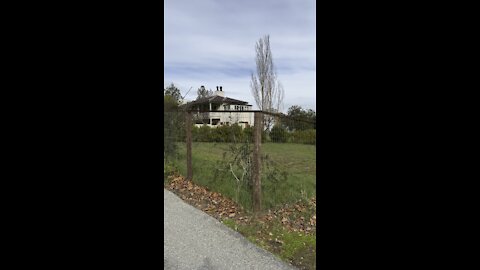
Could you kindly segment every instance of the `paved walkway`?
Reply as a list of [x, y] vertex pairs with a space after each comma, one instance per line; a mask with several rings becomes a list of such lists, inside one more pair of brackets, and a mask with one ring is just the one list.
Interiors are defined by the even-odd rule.
[[222, 224], [214, 218], [195, 208], [184, 202], [173, 193], [164, 189], [164, 269], [171, 270], [197, 270], [249, 269], [268, 270], [272, 269], [283, 270], [291, 270], [296, 268], [281, 261], [268, 252], [256, 246], [250, 242], [241, 235]]

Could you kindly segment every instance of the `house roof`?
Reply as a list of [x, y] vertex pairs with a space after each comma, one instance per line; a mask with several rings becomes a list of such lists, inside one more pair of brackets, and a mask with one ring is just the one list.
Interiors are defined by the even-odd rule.
[[215, 103], [234, 104], [244, 105], [248, 105], [248, 102], [234, 99], [226, 97], [223, 97], [216, 95], [215, 96], [198, 99], [188, 103], [184, 105], [188, 107], [195, 105], [202, 104]]

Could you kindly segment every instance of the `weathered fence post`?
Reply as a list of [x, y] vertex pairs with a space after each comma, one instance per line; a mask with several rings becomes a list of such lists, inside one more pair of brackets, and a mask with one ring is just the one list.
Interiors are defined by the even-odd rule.
[[257, 213], [262, 210], [261, 203], [262, 199], [261, 190], [261, 179], [260, 175], [261, 169], [261, 144], [263, 125], [263, 112], [254, 112], [254, 137], [253, 160], [253, 170], [252, 174], [253, 188], [253, 212]]
[[193, 175], [192, 162], [192, 113], [187, 111], [186, 114], [186, 119], [185, 123], [186, 127], [186, 146], [187, 154], [186, 152], [187, 168], [187, 175], [186, 179], [188, 180], [192, 180]]

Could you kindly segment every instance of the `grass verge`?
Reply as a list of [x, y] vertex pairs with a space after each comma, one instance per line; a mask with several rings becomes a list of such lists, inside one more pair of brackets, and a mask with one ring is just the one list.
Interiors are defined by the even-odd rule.
[[[315, 196], [316, 178], [316, 147], [311, 145], [284, 143], [264, 143], [262, 146], [262, 154], [272, 161], [273, 166], [277, 168], [286, 175], [286, 179], [279, 181], [262, 174], [262, 200], [264, 209], [271, 209], [279, 205], [296, 201], [301, 198], [310, 198]], [[228, 143], [214, 143], [194, 142], [192, 148], [193, 181], [212, 190], [221, 193], [234, 200], [246, 209], [251, 209], [252, 202], [250, 193], [244, 186], [237, 191], [237, 182], [231, 173], [227, 171], [220, 171], [219, 168], [224, 165], [230, 153]], [[174, 160], [173, 165], [181, 174], [186, 175], [186, 150], [184, 144], [178, 143], [178, 157]], [[266, 171], [264, 167], [262, 172]]]
[[287, 261], [299, 268], [303, 270], [308, 270], [315, 269], [316, 265], [316, 235], [312, 234], [308, 235], [297, 232], [286, 231], [281, 225], [280, 221], [276, 220], [270, 223], [263, 223], [257, 222], [247, 225], [238, 223], [232, 219], [226, 219], [222, 221], [225, 225], [238, 232], [257, 245], [271, 252], [283, 260]]

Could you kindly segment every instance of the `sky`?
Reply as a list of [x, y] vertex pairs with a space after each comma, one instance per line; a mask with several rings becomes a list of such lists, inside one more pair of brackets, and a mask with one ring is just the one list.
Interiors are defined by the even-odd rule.
[[315, 0], [164, 0], [164, 87], [173, 83], [180, 89], [186, 100], [194, 100], [201, 85], [208, 89], [216, 90], [216, 86], [222, 86], [226, 97], [247, 101], [257, 109], [250, 87], [251, 74], [255, 72], [255, 45], [258, 40], [266, 35], [270, 35], [270, 46], [278, 78], [285, 90], [283, 113], [292, 105], [298, 105], [303, 108], [316, 110], [316, 29]]

